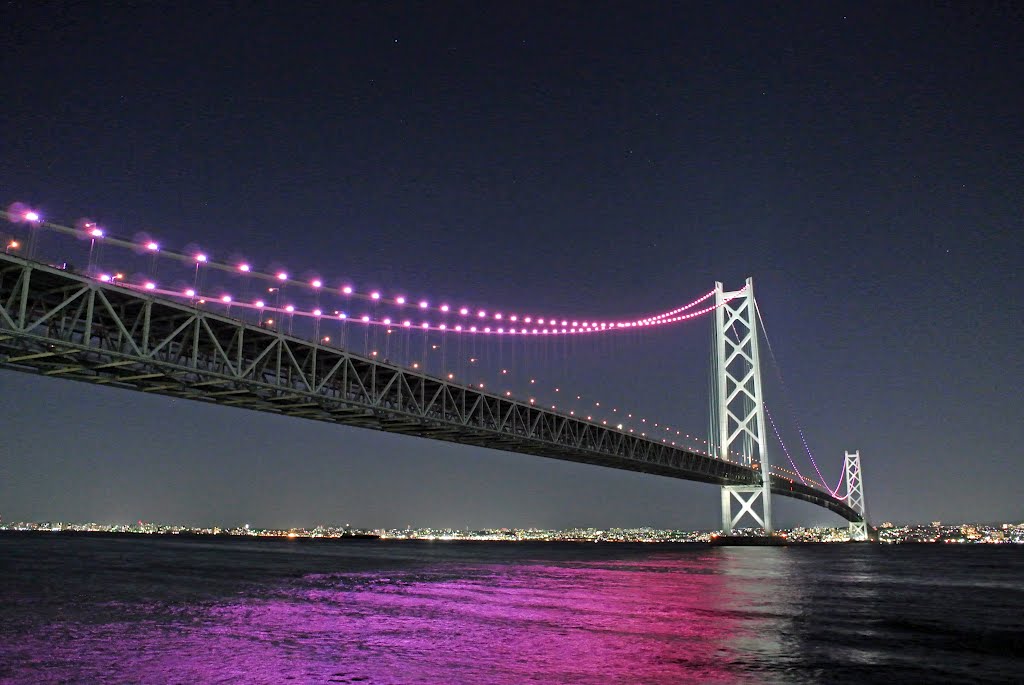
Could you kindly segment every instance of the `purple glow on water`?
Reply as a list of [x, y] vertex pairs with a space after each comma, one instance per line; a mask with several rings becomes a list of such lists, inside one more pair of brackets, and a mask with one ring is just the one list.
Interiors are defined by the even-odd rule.
[[1020, 670], [1012, 655], [991, 651], [992, 640], [1008, 645], [1020, 632], [1019, 581], [1024, 559], [1018, 550], [882, 549], [865, 547], [715, 548], [692, 545], [443, 544], [439, 543], [127, 540], [0, 538], [0, 683], [479, 683], [495, 685], [530, 683], [748, 683], [879, 682], [898, 670], [900, 682], [996, 682]]

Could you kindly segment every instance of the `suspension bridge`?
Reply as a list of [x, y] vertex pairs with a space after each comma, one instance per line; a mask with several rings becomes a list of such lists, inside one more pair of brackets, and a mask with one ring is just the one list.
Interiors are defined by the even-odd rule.
[[[349, 284], [331, 288], [318, 278], [299, 281], [284, 271], [260, 271], [245, 261], [221, 262], [200, 251], [173, 251], [146, 235], [120, 239], [89, 220], [70, 227], [47, 221], [24, 206], [13, 206], [1, 215], [15, 228], [0, 259], [0, 368], [296, 417], [708, 483], [722, 487], [722, 530], [729, 535], [746, 520], [772, 534], [771, 496], [789, 497], [824, 507], [849, 521], [851, 540], [868, 539], [859, 452], [846, 453], [840, 486], [829, 488], [808, 449], [819, 480], [803, 476], [786, 449], [791, 469], [770, 464], [768, 426], [782, 441], [763, 401], [757, 308], [751, 279], [739, 290], [726, 291], [721, 284], [685, 305], [639, 318], [616, 320], [529, 316], [359, 291]], [[426, 351], [428, 340], [464, 339], [532, 341], [563, 337], [610, 336], [640, 328], [671, 325], [706, 316], [715, 320], [711, 438], [701, 450], [687, 433], [641, 419], [647, 429], [550, 405], [457, 380], [454, 373], [431, 374], [420, 362], [391, 362], [390, 345], [406, 359], [415, 333]], [[143, 260], [155, 272], [157, 259], [177, 264], [180, 278], [170, 288], [147, 277], [102, 268], [100, 249], [120, 249], [125, 260]], [[37, 243], [43, 234], [77, 238], [86, 266], [36, 258]], [[253, 285], [263, 298], [236, 298], [203, 277], [214, 272]], [[329, 295], [370, 304], [373, 313], [355, 315], [320, 304]], [[359, 331], [367, 342], [371, 331], [384, 338], [385, 350], [353, 352]], [[285, 288], [304, 290], [311, 304], [302, 307], [280, 300]], [[326, 334], [328, 322], [339, 324], [336, 340]]]

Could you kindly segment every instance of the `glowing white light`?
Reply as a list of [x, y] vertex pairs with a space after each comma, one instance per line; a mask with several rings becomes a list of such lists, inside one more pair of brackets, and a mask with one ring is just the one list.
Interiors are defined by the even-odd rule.
[[422, 310], [427, 308], [429, 303], [425, 300], [423, 300], [419, 302], [419, 306]]
[[318, 309], [314, 309], [316, 310], [313, 310], [313, 314], [315, 317], [319, 317], [322, 316], [322, 310]]
[[350, 286], [344, 286], [342, 289], [343, 294], [349, 295], [353, 293], [353, 288]]
[[286, 309], [287, 312], [292, 313], [296, 310], [295, 309], [294, 305], [287, 305], [285, 309]]
[[242, 272], [250, 272], [251, 268], [249, 264], [243, 263], [238, 266], [238, 270]]
[[463, 307], [459, 309], [459, 314], [464, 316], [468, 315], [469, 311], [467, 307]]
[[279, 281], [286, 281], [288, 278], [288, 274], [285, 272], [278, 272], [276, 276]]
[[195, 290], [191, 289], [187, 289], [184, 294], [189, 297], [194, 297], [196, 294]]
[[233, 300], [232, 299], [230, 295], [225, 295], [220, 299], [225, 303], [229, 303]]
[[195, 261], [198, 263], [204, 263], [208, 261], [208, 256], [204, 254], [200, 253], [195, 256]]
[[322, 281], [319, 279], [314, 279], [311, 283], [312, 287], [315, 288], [321, 288], [323, 284], [322, 285]]
[[39, 222], [41, 218], [37, 212], [31, 210], [24, 213], [24, 219], [30, 222]]
[[262, 300], [257, 300], [255, 303], [255, 304], [258, 308], [262, 308], [266, 305], [265, 304]]
[[380, 292], [375, 291], [370, 294], [371, 299], [375, 300], [379, 300], [381, 296]]
[[146, 290], [153, 290], [156, 288], [156, 284], [152, 282], [146, 282], [144, 286]]
[[398, 296], [396, 299], [396, 303], [400, 305], [404, 305], [406, 302], [406, 298], [403, 296]]
[[104, 234], [103, 230], [97, 227], [90, 230], [90, 235], [95, 238], [103, 238]]
[[102, 281], [103, 282], [108, 282], [111, 280], [111, 276], [107, 274], [101, 274], [98, 279]]
[[370, 317], [367, 315], [365, 315], [361, 317], [362, 322], [367, 323], [370, 321]]
[[441, 311], [444, 312], [448, 312], [449, 310], [449, 305], [445, 304], [442, 304], [440, 308]]

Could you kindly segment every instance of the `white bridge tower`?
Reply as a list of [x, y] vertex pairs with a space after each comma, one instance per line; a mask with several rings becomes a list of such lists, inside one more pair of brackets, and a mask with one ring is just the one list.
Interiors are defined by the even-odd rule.
[[848, 497], [847, 504], [862, 516], [860, 521], [850, 521], [849, 528], [850, 539], [856, 541], [868, 541], [868, 535], [860, 458], [859, 450], [852, 453], [845, 451], [844, 471]]
[[[717, 383], [717, 436], [718, 458], [732, 460], [737, 453], [742, 462], [759, 470], [761, 483], [722, 486], [722, 528], [728, 536], [747, 515], [769, 535], [773, 532], [771, 513], [769, 464], [767, 454], [767, 438], [758, 346], [757, 316], [752, 279], [748, 278], [743, 289], [726, 293], [721, 283], [716, 281], [715, 300], [716, 307], [715, 356]], [[733, 500], [740, 504], [739, 512], [733, 516]]]

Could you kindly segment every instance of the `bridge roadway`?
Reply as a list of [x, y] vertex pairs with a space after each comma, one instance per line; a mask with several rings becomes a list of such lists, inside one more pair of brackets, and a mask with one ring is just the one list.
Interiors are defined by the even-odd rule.
[[[721, 485], [759, 484], [758, 470], [494, 394], [264, 328], [129, 287], [106, 284], [72, 272], [9, 255], [0, 255], [0, 368], [266, 412]], [[861, 517], [843, 502], [815, 488], [772, 475], [772, 492], [822, 506], [853, 522]]]

